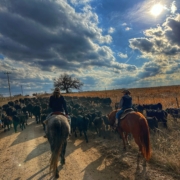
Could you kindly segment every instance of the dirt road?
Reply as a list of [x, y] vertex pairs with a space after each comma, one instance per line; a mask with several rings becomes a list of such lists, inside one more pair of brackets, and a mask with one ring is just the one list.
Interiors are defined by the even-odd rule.
[[[60, 179], [65, 180], [152, 180], [173, 180], [174, 178], [157, 169], [153, 169], [149, 164], [146, 169], [140, 166], [140, 170], [137, 170], [136, 156], [136, 152], [130, 149], [126, 152], [122, 151], [120, 146], [121, 142], [118, 135], [114, 135], [113, 141], [112, 138], [103, 139], [97, 136], [93, 133], [89, 132], [89, 143], [85, 143], [84, 138], [80, 136], [77, 140], [73, 137], [68, 140], [68, 144], [66, 154], [66, 163], [63, 167], [59, 164], [59, 171]], [[49, 169], [50, 149], [48, 141], [43, 137], [44, 133], [41, 125], [37, 125], [33, 119], [29, 119], [27, 128], [23, 131], [20, 130], [16, 133], [14, 133], [13, 128], [7, 132], [0, 131], [0, 180], [46, 180], [53, 179]]]

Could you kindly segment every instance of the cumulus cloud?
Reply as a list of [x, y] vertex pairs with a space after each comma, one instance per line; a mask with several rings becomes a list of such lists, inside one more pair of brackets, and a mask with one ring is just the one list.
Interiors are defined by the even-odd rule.
[[178, 15], [174, 17], [172, 16], [167, 18], [165, 22], [164, 22], [161, 27], [160, 25], [155, 28], [148, 29], [144, 31], [144, 33], [145, 37], [141, 38], [134, 38], [129, 40], [131, 48], [139, 50], [142, 54], [143, 55], [147, 57], [149, 56], [150, 58], [154, 57], [158, 59], [158, 56], [162, 58], [162, 56], [165, 58], [169, 59], [170, 56], [177, 59], [179, 55], [180, 51], [180, 33], [179, 35], [180, 30], [180, 26], [179, 15]]
[[[97, 61], [101, 61], [101, 59], [105, 59], [110, 62], [105, 64], [110, 67], [111, 63], [112, 51], [108, 56], [106, 52], [102, 53], [107, 46], [104, 44], [108, 44], [112, 42], [112, 37], [109, 35], [102, 35], [102, 30], [98, 26], [98, 18], [97, 14], [93, 12], [89, 6], [85, 6], [82, 12], [78, 13], [65, 1], [40, 1], [34, 0], [26, 2], [21, 0], [13, 1], [7, 0], [7, 3], [0, 2], [1, 7], [0, 12], [0, 19], [1, 23], [0, 30], [0, 52], [4, 56], [13, 60], [26, 62], [29, 61], [43, 70], [51, 70], [53, 66], [63, 69], [72, 70], [72, 65], [74, 70], [78, 70], [81, 66], [98, 64]], [[110, 56], [110, 59], [106, 58]], [[103, 44], [102, 46], [98, 44]]]
[[174, 14], [176, 11], [177, 10], [176, 3], [174, 0], [171, 6], [171, 12]]
[[11, 60], [7, 59], [3, 60], [0, 60], [0, 71], [2, 72], [4, 72], [0, 74], [0, 82], [1, 86], [0, 90], [4, 95], [8, 95], [8, 89], [7, 76], [8, 75], [4, 74], [5, 72], [9, 72], [9, 78], [10, 82], [11, 90], [12, 95], [19, 94], [21, 94], [21, 85], [23, 86], [24, 92], [24, 93], [29, 94], [31, 94], [36, 91], [44, 91], [44, 89], [49, 90], [53, 85], [53, 76], [49, 74], [43, 74], [38, 67], [33, 67], [23, 63], [24, 62], [15, 62]]
[[114, 32], [116, 30], [112, 27], [110, 27], [108, 31], [109, 34], [110, 32], [110, 34]]
[[90, 2], [92, 0], [70, 0], [71, 3], [75, 5], [86, 4]]
[[126, 27], [125, 30], [128, 31], [132, 29], [130, 27]]
[[122, 26], [127, 26], [127, 23], [123, 23]]
[[119, 54], [118, 52], [118, 56], [121, 58], [128, 58], [128, 55], [126, 54], [124, 54], [120, 52]]

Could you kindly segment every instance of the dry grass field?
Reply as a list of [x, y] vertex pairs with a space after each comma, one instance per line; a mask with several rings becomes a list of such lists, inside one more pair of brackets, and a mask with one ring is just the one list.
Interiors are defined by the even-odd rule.
[[[163, 109], [170, 108], [178, 108], [177, 99], [179, 102], [180, 100], [180, 86], [168, 86], [166, 87], [161, 87], [143, 88], [129, 89], [131, 93], [131, 95], [133, 99], [133, 104], [149, 104], [162, 103], [163, 107]], [[112, 102], [112, 104], [113, 106], [115, 102], [119, 102], [120, 99], [122, 95], [122, 90], [107, 90], [105, 91], [94, 91], [75, 93], [70, 93], [66, 96], [74, 96], [83, 97], [81, 96], [88, 97], [100, 97], [104, 98], [107, 97], [111, 98]]]
[[[160, 127], [159, 133], [155, 134], [151, 133], [152, 159], [151, 157], [150, 163], [155, 167], [164, 171], [169, 174], [176, 178], [180, 178], [180, 121], [174, 122], [172, 117], [168, 116], [168, 129], [164, 129], [163, 127]], [[168, 87], [145, 88], [130, 89], [134, 104], [141, 104], [162, 103], [163, 109], [170, 108], [178, 108], [180, 99], [180, 86], [166, 86]], [[122, 95], [122, 90], [108, 90], [104, 91], [98, 91], [84, 92], [64, 94], [64, 96], [89, 97], [103, 97], [101, 98], [110, 97], [112, 100], [112, 106], [114, 109], [114, 103], [119, 101]], [[131, 139], [132, 148], [137, 150], [136, 144]], [[0, 106], [6, 103], [10, 100], [8, 99], [0, 102]], [[16, 98], [12, 99], [15, 100]]]

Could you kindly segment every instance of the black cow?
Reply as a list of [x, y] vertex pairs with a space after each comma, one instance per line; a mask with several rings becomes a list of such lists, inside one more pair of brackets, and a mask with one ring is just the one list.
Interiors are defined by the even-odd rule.
[[39, 105], [35, 105], [32, 109], [32, 112], [35, 117], [37, 125], [39, 122], [40, 124], [41, 114], [41, 107]]
[[26, 107], [27, 111], [28, 111], [29, 117], [31, 117], [32, 119], [32, 114], [33, 106], [30, 102]]
[[26, 127], [25, 128], [26, 118], [27, 118], [25, 114], [20, 114], [18, 115], [14, 115], [13, 118], [13, 124], [15, 132], [17, 132], [17, 127], [19, 123], [21, 130], [25, 129]]
[[160, 103], [156, 103], [158, 104], [143, 104], [144, 109], [151, 109], [158, 110], [162, 110], [162, 104]]
[[88, 143], [87, 131], [89, 122], [89, 119], [86, 117], [81, 115], [77, 115], [77, 116], [72, 115], [71, 118], [71, 132], [74, 133], [75, 133], [75, 137], [77, 137], [76, 129], [78, 129], [80, 133], [80, 136], [82, 136], [82, 131], [85, 137], [86, 142]]
[[43, 126], [43, 130], [45, 131], [45, 127], [44, 120], [46, 120], [47, 114], [41, 114], [41, 118], [40, 119]]
[[167, 108], [165, 111], [172, 116], [175, 122], [177, 122], [177, 119], [180, 118], [180, 109], [178, 108], [179, 109], [175, 108]]
[[104, 121], [102, 117], [95, 117], [94, 121], [93, 119], [93, 123], [95, 127], [95, 129], [96, 131], [100, 138], [101, 134], [103, 134], [103, 138], [105, 138], [105, 126]]
[[146, 113], [147, 117], [156, 117], [158, 120], [158, 122], [162, 122], [165, 128], [167, 128], [167, 115], [168, 115], [166, 111], [162, 110], [146, 110]]
[[156, 131], [158, 128], [158, 119], [155, 117], [146, 117], [150, 130], [151, 129], [156, 132]]

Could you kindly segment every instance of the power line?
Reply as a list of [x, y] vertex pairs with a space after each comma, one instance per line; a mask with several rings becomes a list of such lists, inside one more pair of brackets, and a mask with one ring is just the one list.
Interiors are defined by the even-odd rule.
[[22, 94], [23, 96], [23, 88], [21, 84], [21, 88]]
[[9, 89], [10, 99], [11, 97], [11, 91], [9, 79], [9, 74], [12, 74], [8, 72], [5, 72], [7, 73], [3, 73], [7, 75], [8, 83]]

